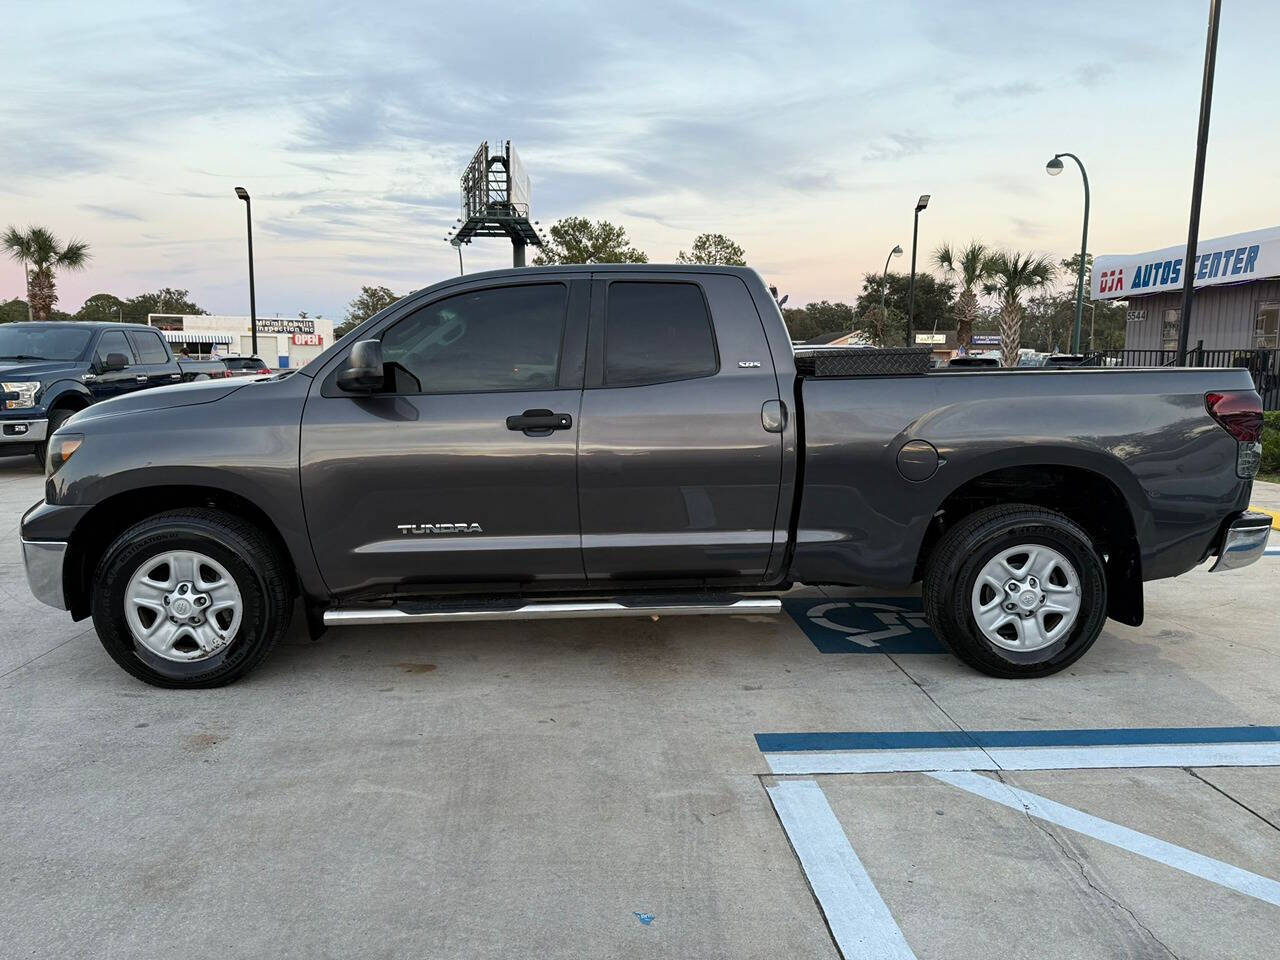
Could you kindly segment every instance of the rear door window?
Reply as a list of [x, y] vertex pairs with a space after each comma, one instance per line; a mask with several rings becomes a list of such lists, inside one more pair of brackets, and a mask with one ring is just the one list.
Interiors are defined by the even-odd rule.
[[605, 386], [623, 386], [659, 383], [710, 376], [718, 371], [718, 358], [709, 310], [701, 288], [696, 283], [620, 281], [609, 284], [605, 325]]
[[157, 333], [149, 331], [130, 331], [129, 338], [141, 363], [152, 364], [166, 364], [169, 358], [163, 342]]

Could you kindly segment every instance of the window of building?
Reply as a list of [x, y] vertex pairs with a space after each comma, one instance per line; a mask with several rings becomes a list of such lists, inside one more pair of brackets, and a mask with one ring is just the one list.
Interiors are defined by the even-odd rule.
[[437, 301], [391, 326], [382, 337], [384, 361], [399, 364], [420, 383], [420, 392], [430, 394], [538, 390], [556, 387], [567, 306], [567, 287], [559, 282], [494, 288], [465, 293]]
[[163, 342], [159, 334], [149, 331], [131, 332], [129, 337], [141, 363], [152, 364], [162, 364], [167, 363], [169, 358]]
[[1275, 349], [1280, 348], [1280, 301], [1264, 301], [1259, 303], [1255, 325], [1255, 347], [1263, 349]]
[[125, 356], [127, 364], [133, 364], [135, 360], [133, 353], [123, 332], [117, 330], [104, 333], [99, 341], [95, 356], [99, 365], [104, 364], [108, 355], [115, 353]]
[[1180, 309], [1167, 309], [1162, 312], [1162, 341], [1163, 349], [1170, 350], [1176, 350], [1178, 346], [1180, 317]]
[[718, 363], [713, 331], [705, 299], [699, 286], [690, 283], [642, 282], [625, 281], [609, 284], [605, 337], [605, 384], [612, 386], [658, 383], [709, 376], [717, 372]]

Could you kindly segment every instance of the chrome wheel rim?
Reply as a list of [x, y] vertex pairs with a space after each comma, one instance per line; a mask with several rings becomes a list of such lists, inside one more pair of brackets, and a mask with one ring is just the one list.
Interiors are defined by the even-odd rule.
[[235, 637], [243, 617], [243, 600], [238, 585], [224, 566], [206, 555], [192, 551], [169, 551], [145, 560], [131, 577], [125, 592], [125, 618], [131, 633], [137, 643], [155, 655], [170, 661], [187, 662], [207, 659], [226, 647]]
[[977, 626], [988, 641], [1004, 649], [1020, 652], [1040, 650], [1058, 642], [1068, 635], [1078, 619], [1081, 607], [1080, 578], [1073, 565], [1062, 553], [1042, 544], [1023, 544], [1001, 550], [985, 564], [976, 578], [971, 595], [971, 610]]

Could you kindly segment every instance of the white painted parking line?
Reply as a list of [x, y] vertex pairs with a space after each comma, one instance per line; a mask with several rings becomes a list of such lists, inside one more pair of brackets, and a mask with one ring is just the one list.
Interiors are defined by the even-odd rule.
[[939, 771], [928, 774], [933, 778], [1008, 807], [1074, 831], [1274, 905], [1280, 906], [1280, 882], [1184, 848], [973, 772], [957, 771]]
[[915, 960], [915, 956], [848, 840], [819, 785], [813, 781], [782, 781], [767, 789], [770, 798], [813, 889], [838, 947], [846, 960]]

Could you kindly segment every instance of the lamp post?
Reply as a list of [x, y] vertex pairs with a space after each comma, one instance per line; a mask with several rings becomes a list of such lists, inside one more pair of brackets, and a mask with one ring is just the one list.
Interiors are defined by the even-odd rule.
[[1210, 0], [1210, 6], [1199, 118], [1187, 248], [1184, 259], [1182, 307], [1180, 313], [1176, 363], [1185, 366], [1194, 294], [1195, 266], [1205, 165], [1216, 60], [1216, 52], [1220, 13], [1220, 0]]
[[1082, 162], [1074, 153], [1062, 152], [1055, 155], [1046, 165], [1046, 172], [1051, 176], [1058, 176], [1064, 168], [1061, 158], [1065, 156], [1074, 160], [1081, 172], [1084, 191], [1084, 208], [1081, 251], [1078, 274], [1075, 318], [1072, 345], [1072, 353], [1081, 353], [1082, 316], [1085, 278], [1090, 200], [1090, 190], [1086, 171]]
[[908, 325], [906, 335], [906, 345], [910, 347], [910, 337], [913, 329], [914, 307], [914, 293], [916, 269], [918, 231], [918, 222], [920, 212], [927, 208], [931, 195], [921, 195], [915, 207], [913, 229], [913, 238], [910, 283], [909, 288], [909, 298]]
[[246, 203], [246, 218], [249, 276], [250, 309], [251, 331], [251, 355], [258, 356], [258, 343], [256, 319], [256, 307], [254, 273], [254, 264], [252, 238], [251, 207], [250, 196], [244, 187], [234, 187], [236, 196]]
[[881, 346], [884, 346], [885, 335], [887, 324], [887, 314], [885, 301], [887, 285], [887, 271], [891, 259], [902, 255], [903, 251], [900, 245], [895, 244], [886, 258], [885, 264], [882, 276], [881, 297]]

